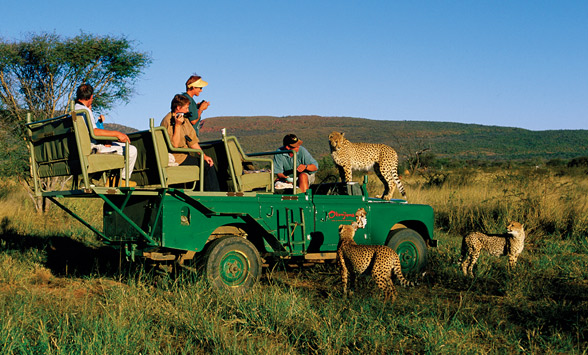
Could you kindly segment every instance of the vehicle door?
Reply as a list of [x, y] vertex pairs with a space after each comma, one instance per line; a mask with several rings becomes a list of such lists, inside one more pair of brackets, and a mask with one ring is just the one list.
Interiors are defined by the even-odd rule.
[[[314, 231], [311, 235], [309, 250], [311, 252], [327, 252], [336, 250], [339, 242], [338, 228], [342, 224], [352, 224], [355, 220], [355, 214], [358, 209], [363, 207], [368, 211], [367, 204], [364, 200], [363, 196], [335, 195], [314, 195], [313, 200], [315, 211], [315, 224]], [[367, 237], [364, 229], [361, 229], [356, 232], [355, 240], [360, 244], [361, 238], [366, 239]]]

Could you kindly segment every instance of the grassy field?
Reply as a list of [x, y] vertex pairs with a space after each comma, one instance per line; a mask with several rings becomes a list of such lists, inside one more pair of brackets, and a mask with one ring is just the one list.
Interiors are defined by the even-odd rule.
[[[395, 304], [384, 304], [369, 277], [362, 278], [353, 297], [342, 298], [337, 266], [330, 264], [294, 269], [266, 270], [261, 282], [248, 294], [238, 295], [209, 289], [204, 281], [192, 274], [182, 274], [173, 279], [154, 273], [142, 264], [127, 265], [117, 253], [103, 247], [78, 223], [54, 207], [47, 216], [37, 216], [18, 185], [8, 181], [0, 182], [0, 354], [111, 354], [116, 353], [141, 354], [266, 354], [449, 353], [513, 353], [580, 354], [588, 352], [588, 178], [585, 172], [560, 172], [538, 169], [522, 168], [517, 170], [424, 172], [417, 177], [403, 176], [410, 202], [431, 204], [436, 210], [436, 237], [440, 242], [438, 248], [431, 249], [428, 269], [414, 288], [398, 288], [398, 298]], [[505, 258], [492, 258], [484, 253], [479, 260], [475, 278], [464, 278], [457, 264], [462, 236], [473, 229], [493, 234], [504, 232], [506, 224], [511, 219], [525, 224], [527, 235], [525, 248], [515, 269], [508, 270]], [[99, 208], [82, 201], [73, 201], [82, 206], [84, 216], [96, 224], [100, 224]], [[381, 188], [376, 178], [370, 175], [369, 186], [374, 195]]]

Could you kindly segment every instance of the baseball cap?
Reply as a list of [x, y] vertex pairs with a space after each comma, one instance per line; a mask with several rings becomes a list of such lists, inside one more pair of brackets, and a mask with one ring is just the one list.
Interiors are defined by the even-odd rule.
[[296, 147], [301, 145], [303, 142], [302, 140], [298, 139], [298, 137], [296, 135], [292, 134], [287, 134], [283, 139], [283, 145], [286, 146]]
[[201, 88], [207, 86], [208, 84], [207, 82], [201, 79], [198, 79], [198, 80], [188, 85], [189, 89], [191, 87], [199, 87]]

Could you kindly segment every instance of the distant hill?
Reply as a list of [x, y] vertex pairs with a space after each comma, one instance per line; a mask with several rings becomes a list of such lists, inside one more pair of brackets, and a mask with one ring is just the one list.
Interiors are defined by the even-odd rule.
[[114, 123], [104, 123], [104, 128], [108, 130], [114, 130], [122, 132], [126, 134], [132, 133], [138, 131], [137, 129], [118, 124]]
[[[344, 132], [346, 137], [353, 142], [385, 143], [396, 149], [401, 157], [411, 155], [418, 151], [426, 149], [440, 158], [491, 160], [566, 159], [582, 156], [588, 156], [588, 130], [558, 130], [532, 131], [518, 128], [444, 122], [414, 121], [386, 121], [347, 117], [302, 116], [268, 117], [214, 117], [205, 119], [201, 132], [201, 140], [219, 139], [222, 128], [226, 128], [227, 134], [236, 136], [246, 152], [256, 152], [273, 150], [282, 145], [282, 139], [285, 134], [293, 133], [303, 140], [303, 144], [317, 159], [329, 153], [328, 135], [333, 131]], [[107, 129], [115, 129], [129, 133], [137, 130], [119, 125], [106, 124]]]
[[344, 132], [346, 138], [353, 142], [383, 143], [394, 147], [403, 157], [426, 148], [438, 157], [465, 159], [500, 160], [553, 159], [568, 159], [580, 156], [588, 156], [588, 130], [561, 130], [533, 131], [517, 128], [445, 122], [411, 121], [385, 121], [346, 117], [299, 116], [288, 116], [284, 117], [215, 117], [206, 119], [201, 131], [202, 140], [219, 138], [221, 129], [226, 128], [227, 134], [237, 136], [246, 152], [274, 150], [281, 145], [284, 134], [293, 133], [303, 140], [303, 144], [316, 158], [329, 154], [328, 135], [333, 131]]

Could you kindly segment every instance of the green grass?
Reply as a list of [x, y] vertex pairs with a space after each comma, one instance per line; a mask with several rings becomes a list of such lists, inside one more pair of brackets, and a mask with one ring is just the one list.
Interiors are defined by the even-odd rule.
[[[55, 208], [45, 217], [36, 216], [22, 195], [11, 185], [0, 190], [0, 354], [128, 353], [133, 354], [339, 354], [434, 353], [455, 354], [516, 353], [579, 354], [588, 352], [588, 248], [585, 220], [585, 177], [567, 185], [569, 177], [549, 178], [553, 190], [538, 187], [536, 176], [512, 175], [501, 185], [486, 183], [501, 180], [497, 172], [473, 176], [461, 182], [430, 186], [416, 177], [405, 180], [411, 202], [431, 203], [437, 211], [436, 232], [440, 247], [430, 250], [429, 268], [418, 279], [418, 285], [410, 288], [397, 287], [398, 297], [394, 304], [384, 304], [379, 292], [369, 277], [360, 278], [355, 294], [349, 299], [343, 298], [337, 266], [329, 264], [303, 268], [268, 270], [252, 291], [244, 295], [212, 290], [198, 275], [182, 273], [175, 278], [160, 275], [141, 263], [128, 266], [116, 252], [102, 247], [78, 223]], [[502, 233], [507, 219], [520, 219], [529, 229], [528, 241], [515, 269], [509, 270], [506, 259], [482, 255], [475, 270], [476, 278], [464, 278], [458, 266], [462, 233], [473, 229]], [[95, 218], [96, 208], [75, 200], [82, 208], [86, 218]]]

